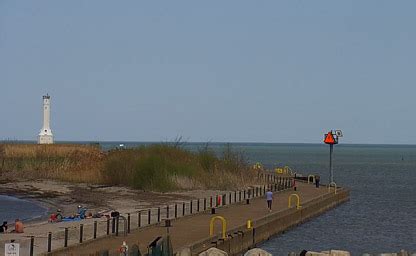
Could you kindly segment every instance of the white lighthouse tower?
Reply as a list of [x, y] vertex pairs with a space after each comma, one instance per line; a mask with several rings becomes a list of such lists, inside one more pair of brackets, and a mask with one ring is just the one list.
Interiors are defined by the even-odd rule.
[[53, 144], [53, 136], [52, 132], [50, 128], [50, 97], [48, 94], [45, 96], [43, 96], [43, 126], [38, 136], [38, 143], [41, 144]]

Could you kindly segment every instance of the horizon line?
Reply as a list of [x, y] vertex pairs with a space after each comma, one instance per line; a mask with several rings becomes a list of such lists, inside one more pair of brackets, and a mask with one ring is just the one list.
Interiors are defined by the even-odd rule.
[[[184, 143], [184, 144], [188, 143], [201, 144], [228, 144], [226, 143], [235, 144], [287, 144], [310, 145], [324, 145], [324, 143], [298, 142], [244, 142], [238, 141], [240, 142], [232, 141], [187, 141], [179, 141], [179, 143]], [[86, 143], [155, 143], [153, 144], [160, 143], [175, 143], [175, 140], [167, 141], [144, 141], [122, 140], [56, 140], [54, 144], [75, 142]], [[416, 146], [416, 144], [403, 144], [381, 143], [350, 143], [340, 143], [336, 145], [365, 145], [384, 146], [382, 145], [391, 146]], [[0, 141], [0, 143], [11, 142], [32, 142], [37, 144], [37, 140], [27, 140], [5, 139]]]

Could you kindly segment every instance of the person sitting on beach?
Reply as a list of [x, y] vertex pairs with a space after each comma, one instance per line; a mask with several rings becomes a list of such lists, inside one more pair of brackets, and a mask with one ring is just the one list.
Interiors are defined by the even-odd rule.
[[85, 219], [86, 215], [85, 217], [87, 209], [83, 207], [80, 205], [78, 207], [77, 213], [77, 217], [82, 218], [80, 219]]
[[61, 222], [63, 218], [62, 212], [61, 209], [58, 209], [56, 214], [56, 218], [58, 222]]
[[24, 227], [22, 221], [18, 219], [16, 219], [15, 222], [15, 228], [14, 232], [17, 233], [24, 233]]
[[3, 223], [0, 227], [0, 233], [7, 233], [7, 221], [3, 221]]
[[61, 211], [59, 208], [56, 213], [52, 213], [49, 219], [49, 222], [61, 222], [63, 218], [62, 213], [61, 215]]

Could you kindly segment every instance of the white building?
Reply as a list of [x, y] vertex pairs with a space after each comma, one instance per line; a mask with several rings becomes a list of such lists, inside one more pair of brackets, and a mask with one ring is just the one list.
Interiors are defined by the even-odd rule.
[[43, 96], [43, 126], [38, 136], [38, 143], [41, 144], [53, 144], [53, 136], [52, 132], [50, 128], [50, 97], [48, 94], [45, 96]]

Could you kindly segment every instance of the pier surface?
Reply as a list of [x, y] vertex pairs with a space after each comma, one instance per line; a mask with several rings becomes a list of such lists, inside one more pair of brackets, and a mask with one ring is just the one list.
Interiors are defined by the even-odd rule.
[[[323, 212], [339, 203], [332, 195], [334, 195], [334, 191], [329, 192], [327, 187], [322, 186], [318, 189], [313, 185], [300, 182], [297, 185], [297, 191], [290, 189], [278, 192], [274, 192], [274, 199], [272, 209], [272, 213], [268, 211], [266, 202], [264, 198], [256, 198], [251, 200], [250, 204], [240, 203], [231, 205], [217, 209], [217, 215], [224, 217], [227, 222], [227, 231], [233, 230], [244, 227], [248, 219], [252, 220], [255, 228], [257, 224], [264, 223], [265, 217], [270, 222], [289, 217], [287, 223], [283, 223], [282, 227], [287, 228], [290, 226], [298, 224], [308, 218]], [[112, 252], [116, 252], [124, 240], [129, 244], [138, 244], [142, 253], [147, 253], [147, 247], [156, 237], [166, 235], [167, 229], [159, 224], [146, 227], [134, 230], [127, 236], [108, 236], [89, 242], [75, 246], [71, 246], [64, 250], [56, 250], [50, 255], [89, 255], [103, 249], [108, 249]], [[173, 249], [177, 251], [185, 247], [190, 247], [196, 250], [198, 246], [205, 248], [212, 246], [209, 240], [209, 225], [210, 221], [213, 216], [208, 210], [207, 211], [177, 219], [172, 222], [172, 226], [169, 231], [171, 236]], [[317, 208], [304, 213], [304, 218], [300, 215], [301, 210], [297, 210], [294, 206], [288, 213], [288, 197], [294, 193], [298, 194], [301, 201], [301, 205], [309, 204], [313, 208]], [[345, 194], [343, 201], [347, 200], [348, 194], [343, 189], [338, 193]], [[221, 228], [219, 224], [215, 228], [216, 232], [215, 236], [219, 235]], [[326, 204], [322, 204], [325, 197], [330, 200]], [[286, 214], [280, 219], [282, 212]], [[268, 232], [272, 235], [276, 230]], [[259, 241], [257, 238], [252, 241]]]

